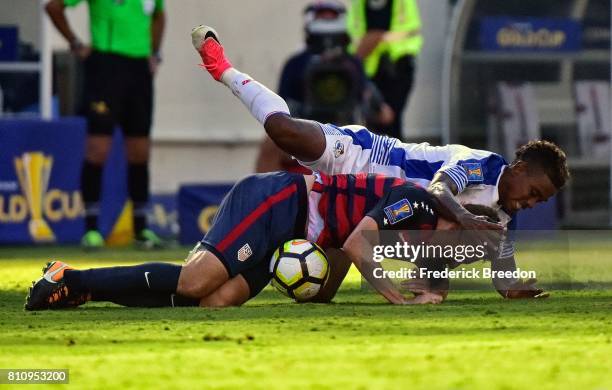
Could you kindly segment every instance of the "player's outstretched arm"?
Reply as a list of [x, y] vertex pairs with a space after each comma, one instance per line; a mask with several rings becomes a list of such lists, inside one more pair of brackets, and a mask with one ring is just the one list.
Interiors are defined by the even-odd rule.
[[261, 123], [270, 137], [281, 149], [302, 161], [308, 162], [318, 160], [325, 150], [325, 138], [319, 123], [298, 119], [291, 117], [287, 103], [278, 95], [246, 74], [236, 69], [225, 56], [223, 47], [220, 43], [217, 32], [210, 27], [201, 25], [192, 30], [192, 43], [202, 59], [204, 68], [210, 73], [213, 78], [227, 86], [232, 92], [247, 108], [255, 119]]
[[[510, 279], [494, 276], [492, 279], [493, 284], [500, 295], [506, 299], [520, 299], [541, 298], [545, 298], [549, 297], [549, 293], [541, 289], [536, 286], [537, 280], [533, 279], [524, 280], [518, 279]], [[491, 262], [491, 267], [497, 276], [500, 272], [516, 271], [517, 267], [514, 255], [508, 257], [493, 259]]]
[[370, 243], [364, 236], [363, 232], [373, 232], [371, 234], [379, 231], [376, 221], [373, 218], [365, 216], [361, 221], [345, 242], [342, 249], [350, 259], [370, 285], [388, 300], [391, 304], [406, 304], [407, 300], [392, 283], [382, 272], [382, 268], [378, 262], [374, 261], [372, 256], [373, 251], [373, 247], [377, 242]]

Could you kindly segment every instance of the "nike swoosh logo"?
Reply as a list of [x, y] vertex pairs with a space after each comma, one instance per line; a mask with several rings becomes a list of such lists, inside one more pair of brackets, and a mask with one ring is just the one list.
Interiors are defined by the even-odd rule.
[[53, 278], [61, 271], [65, 269], [68, 266], [65, 264], [61, 266], [61, 267], [54, 271], [45, 273], [44, 278], [45, 279], [49, 282], [54, 283], [58, 283]]
[[150, 290], [150, 287], [151, 289], [150, 284], [148, 277], [148, 274], [150, 274], [150, 272], [145, 272], [144, 274], [146, 282], [147, 282], [147, 285]]

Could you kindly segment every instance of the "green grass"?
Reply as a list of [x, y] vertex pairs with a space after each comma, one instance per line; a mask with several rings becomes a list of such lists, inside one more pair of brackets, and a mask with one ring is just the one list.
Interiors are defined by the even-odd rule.
[[313, 387], [324, 388], [497, 389], [612, 389], [612, 347], [612, 290], [553, 291], [551, 299], [538, 301], [504, 301], [493, 291], [460, 291], [451, 293], [447, 302], [440, 306], [392, 307], [372, 292], [361, 290], [359, 276], [353, 271], [332, 305], [294, 304], [269, 288], [244, 307], [214, 310], [191, 308], [169, 309], [132, 309], [97, 302], [72, 311], [24, 312], [22, 308], [25, 293], [30, 281], [38, 277], [46, 258], [58, 256], [80, 268], [150, 260], [181, 260], [187, 252], [186, 248], [160, 252], [142, 252], [130, 250], [112, 250], [86, 255], [77, 249], [50, 247], [33, 249], [0, 249], [0, 368], [69, 368], [71, 388], [266, 388]]

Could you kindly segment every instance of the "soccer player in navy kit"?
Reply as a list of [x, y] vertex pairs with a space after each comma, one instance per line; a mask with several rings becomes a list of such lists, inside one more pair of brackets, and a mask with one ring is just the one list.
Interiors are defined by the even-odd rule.
[[[386, 230], [418, 230], [431, 233], [435, 230], [457, 229], [458, 225], [439, 216], [437, 201], [424, 189], [403, 179], [371, 174], [352, 174], [328, 176], [323, 174], [303, 175], [283, 172], [248, 176], [237, 183], [223, 200], [211, 229], [191, 253], [186, 264], [150, 263], [134, 266], [77, 270], [60, 261], [49, 263], [42, 277], [30, 290], [26, 303], [26, 310], [54, 309], [78, 306], [90, 300], [114, 302], [129, 306], [177, 306], [181, 305], [220, 306], [240, 305], [256, 295], [267, 285], [271, 278], [269, 263], [272, 253], [286, 241], [297, 238], [306, 238], [325, 248], [341, 248], [370, 284], [392, 304], [407, 304], [431, 302], [432, 297], [423, 295], [407, 300], [387, 278], [375, 278], [375, 272], [380, 266], [366, 249], [378, 243], [368, 241], [362, 233]], [[428, 234], [420, 234], [418, 243], [427, 239]]]
[[[482, 237], [488, 237], [486, 230], [502, 231], [516, 227], [512, 216], [522, 209], [533, 207], [536, 203], [546, 201], [562, 188], [570, 177], [565, 154], [555, 145], [546, 141], [532, 141], [517, 150], [515, 159], [510, 165], [500, 155], [487, 151], [472, 149], [462, 145], [431, 146], [426, 143], [404, 143], [397, 139], [374, 134], [362, 126], [337, 126], [293, 118], [284, 100], [260, 83], [233, 67], [225, 55], [217, 33], [209, 26], [198, 26], [192, 32], [192, 43], [202, 59], [204, 67], [214, 79], [226, 85], [264, 127], [271, 139], [283, 150], [293, 156], [303, 165], [313, 170], [331, 174], [366, 172], [403, 178], [421, 184], [437, 199], [445, 216], [467, 230], [482, 230]], [[505, 298], [535, 298], [542, 292], [530, 281], [493, 279], [496, 289]], [[512, 234], [508, 234], [499, 251], [497, 259], [492, 260], [492, 266], [500, 270], [516, 270]], [[490, 223], [486, 217], [472, 214], [465, 208], [466, 204], [482, 205], [497, 210], [500, 223]]]

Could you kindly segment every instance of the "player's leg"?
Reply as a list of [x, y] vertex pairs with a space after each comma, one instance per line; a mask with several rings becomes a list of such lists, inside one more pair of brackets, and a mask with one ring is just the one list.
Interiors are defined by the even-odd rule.
[[272, 276], [269, 269], [269, 261], [266, 261], [270, 258], [269, 253], [256, 266], [246, 270], [229, 280], [211, 294], [205, 297], [200, 300], [200, 306], [205, 307], [216, 307], [239, 306], [243, 304], [260, 293], [270, 281]]
[[[268, 262], [264, 261], [271, 257], [268, 253], [255, 267], [249, 268], [227, 281], [216, 290], [207, 296], [197, 301], [193, 306], [212, 307], [216, 307], [239, 306], [258, 294], [269, 282], [271, 278]], [[205, 246], [200, 243], [198, 243], [189, 254], [185, 261], [189, 263], [195, 259], [198, 252], [205, 250]]]
[[263, 125], [268, 135], [280, 149], [293, 156], [300, 161], [307, 162], [317, 161], [324, 154], [326, 147], [326, 138], [319, 124], [309, 120], [299, 119], [283, 114], [271, 114]]
[[269, 136], [281, 149], [302, 161], [315, 161], [325, 152], [325, 138], [319, 123], [292, 118], [286, 103], [282, 98], [272, 91], [250, 77], [234, 68], [225, 56], [223, 47], [219, 42], [217, 33], [211, 28], [206, 26], [198, 26], [192, 32], [192, 42], [202, 59], [204, 68], [212, 75], [214, 79], [223, 83], [239, 98], [251, 113], [264, 127]]
[[[287, 240], [304, 234], [306, 224], [307, 194], [305, 179], [302, 175], [283, 173], [275, 173], [264, 175], [253, 175], [236, 184], [223, 201], [214, 224], [202, 241], [203, 250], [196, 251], [184, 266], [162, 263], [149, 263], [136, 266], [100, 268], [82, 271], [74, 270], [62, 263], [60, 267], [47, 270], [42, 278], [33, 286], [27, 299], [26, 308], [32, 310], [66, 307], [77, 297], [87, 296], [94, 299], [100, 297], [151, 294], [176, 294], [189, 298], [203, 298], [214, 292], [228, 280], [249, 269], [263, 263], [268, 253]], [[84, 300], [78, 298], [79, 305]]]
[[151, 143], [150, 137], [153, 109], [153, 77], [150, 71], [149, 62], [145, 59], [125, 59], [125, 83], [126, 87], [123, 98], [124, 104], [120, 121], [125, 137], [125, 148], [127, 160], [127, 172], [128, 194], [133, 204], [133, 224], [136, 242], [146, 249], [161, 247], [161, 240], [153, 231], [147, 228], [146, 221], [146, 209], [148, 205], [150, 194], [149, 163]]
[[[116, 298], [139, 297], [143, 300], [139, 306], [149, 306], [151, 299], [159, 299], [160, 295], [165, 295], [171, 301], [171, 295], [178, 295], [188, 298], [199, 299], [213, 292], [229, 279], [227, 268], [212, 252], [202, 251], [194, 261], [183, 266], [169, 263], [148, 263], [132, 266], [107, 267], [84, 270], [77, 270], [61, 262], [50, 263], [43, 276], [30, 290], [26, 303], [26, 310], [42, 310], [77, 306], [89, 300], [103, 300], [116, 301]], [[133, 306], [138, 303], [132, 300]]]
[[104, 243], [102, 236], [98, 231], [98, 219], [99, 215], [102, 184], [103, 169], [111, 147], [112, 140], [110, 135], [93, 132], [94, 126], [88, 124], [89, 133], [86, 139], [86, 145], [85, 158], [81, 170], [81, 191], [83, 199], [85, 211], [85, 234], [82, 239], [82, 245], [86, 248], [95, 248], [102, 247]]
[[231, 279], [200, 302], [200, 306], [233, 306], [240, 305], [259, 293], [270, 282], [269, 260], [274, 250], [287, 240], [297, 237], [304, 237], [307, 214], [307, 189], [305, 180], [303, 175], [280, 172], [265, 174], [251, 175], [237, 183], [223, 201], [219, 209], [214, 225], [201, 242], [201, 247], [194, 248], [187, 263], [189, 265], [194, 262], [193, 258], [203, 247], [218, 255], [227, 267]]
[[[155, 234], [147, 229], [146, 220], [146, 209], [148, 205], [150, 194], [149, 163], [150, 145], [150, 138], [147, 136], [126, 136], [125, 141], [125, 145], [127, 161], [127, 172], [128, 194], [133, 204], [133, 228], [137, 242], [141, 243], [148, 248], [156, 247], [160, 245], [161, 241]], [[146, 236], [150, 233], [151, 237]]]
[[212, 293], [199, 300], [198, 304], [202, 307], [222, 307], [239, 306], [246, 302], [250, 297], [249, 288], [247, 282], [240, 274], [229, 280]]
[[189, 298], [202, 298], [212, 293], [230, 278], [227, 265], [217, 257], [217, 255], [208, 250], [204, 250], [195, 254], [193, 260], [182, 266], [182, 271], [178, 280], [178, 284], [176, 289], [176, 293]]
[[117, 83], [114, 72], [111, 70], [113, 66], [111, 57], [98, 53], [92, 53], [85, 63], [85, 109], [87, 121], [87, 136], [85, 148], [85, 158], [81, 172], [81, 188], [85, 209], [85, 222], [86, 232], [82, 239], [82, 245], [87, 248], [95, 248], [102, 247], [104, 243], [103, 239], [98, 230], [99, 205], [101, 193], [103, 168], [108, 156], [111, 146], [113, 132], [116, 121], [117, 97], [115, 88]]

